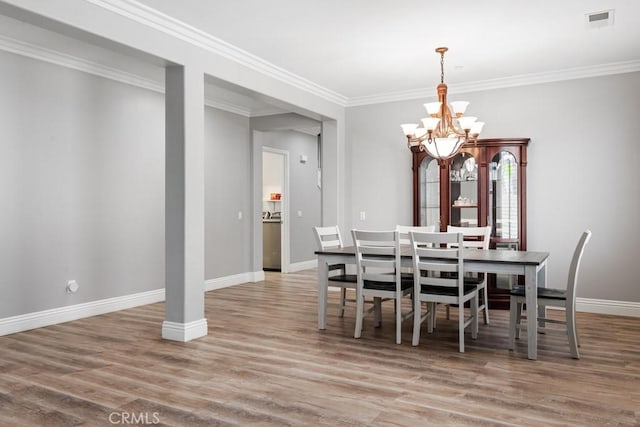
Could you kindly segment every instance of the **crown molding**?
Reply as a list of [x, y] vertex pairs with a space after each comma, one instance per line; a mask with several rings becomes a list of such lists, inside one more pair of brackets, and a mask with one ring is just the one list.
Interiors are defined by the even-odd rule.
[[[260, 58], [134, 0], [84, 0], [95, 5], [111, 11], [217, 54], [223, 56], [271, 77], [301, 89], [344, 107], [351, 107], [436, 97], [431, 87], [348, 98], [276, 66]], [[18, 54], [160, 93], [164, 93], [164, 85], [160, 82], [78, 57], [2, 35], [0, 35], [0, 50]], [[515, 76], [449, 85], [449, 94], [458, 94], [594, 77], [634, 72], [640, 71], [640, 60], [629, 61]], [[281, 111], [252, 111], [244, 107], [218, 100], [206, 99], [204, 105], [248, 117], [255, 117], [280, 113]]]
[[[539, 84], [562, 81], [627, 73], [640, 71], [640, 60], [634, 60], [593, 66], [579, 67], [555, 71], [529, 74], [458, 84], [448, 84], [449, 93], [457, 94]], [[347, 103], [347, 107], [359, 106], [382, 103], [402, 101], [412, 99], [429, 98], [436, 97], [433, 89], [420, 88], [420, 89], [385, 93], [374, 95], [350, 98]]]
[[344, 96], [275, 65], [261, 58], [157, 10], [133, 0], [84, 0], [94, 5], [132, 20], [142, 25], [149, 27], [218, 55], [224, 57], [265, 75], [288, 84], [341, 106], [346, 106], [348, 99]]
[[237, 105], [213, 99], [205, 98], [204, 104], [209, 107], [218, 109], [233, 113], [246, 117], [252, 117], [251, 110]]
[[[160, 82], [146, 78], [98, 63], [90, 61], [77, 57], [5, 36], [0, 34], [0, 50], [16, 54], [49, 63], [94, 75], [118, 82], [164, 94], [165, 90], [164, 85]], [[241, 106], [218, 100], [206, 98], [204, 104], [207, 106], [247, 117], [251, 117], [257, 115], [250, 110]]]
[[138, 87], [161, 93], [164, 93], [164, 85], [159, 82], [101, 64], [40, 46], [8, 37], [0, 34], [0, 49], [9, 52], [80, 71]]

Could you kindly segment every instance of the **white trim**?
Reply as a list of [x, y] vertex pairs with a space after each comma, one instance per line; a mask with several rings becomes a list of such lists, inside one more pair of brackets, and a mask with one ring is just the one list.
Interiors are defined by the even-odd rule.
[[[164, 94], [165, 89], [162, 83], [112, 67], [6, 36], [0, 34], [0, 50], [6, 51], [112, 80], [126, 84]], [[640, 60], [629, 61], [523, 75], [458, 84], [449, 84], [449, 94], [459, 94], [568, 80], [634, 72], [640, 71]], [[275, 76], [269, 67], [251, 67], [253, 69], [345, 107], [349, 107], [435, 97], [433, 88], [424, 88], [362, 96], [349, 98], [326, 89], [285, 70], [263, 61], [278, 70], [281, 75]], [[257, 117], [282, 113], [278, 109], [253, 112], [245, 107], [219, 100], [205, 99], [205, 105], [247, 117]], [[99, 3], [113, 3], [127, 1], [148, 8], [130, 0], [84, 0], [113, 11], [116, 11]], [[253, 56], [225, 42], [207, 35], [246, 55]], [[324, 96], [321, 91], [330, 91], [329, 96]], [[313, 90], [313, 86], [320, 88], [320, 92]], [[235, 61], [250, 66], [234, 57]], [[181, 38], [172, 33], [168, 34]]]
[[[2, 336], [79, 319], [108, 313], [145, 305], [161, 302], [165, 300], [165, 293], [164, 288], [135, 294], [57, 308], [0, 319], [0, 336]], [[640, 317], [640, 302], [634, 302], [581, 298], [577, 298], [577, 311], [583, 312], [633, 317]], [[207, 280], [205, 284], [206, 291], [217, 289], [244, 283], [265, 281], [264, 271], [256, 271]], [[315, 268], [312, 263], [317, 264], [317, 260], [290, 264], [290, 271], [299, 271], [297, 267], [305, 267], [299, 269]], [[186, 332], [186, 327], [179, 330], [185, 330], [185, 335], [193, 333], [197, 335], [195, 331]], [[341, 290], [337, 287], [328, 287], [332, 290]], [[175, 329], [170, 324], [169, 329]], [[548, 309], [556, 309], [554, 306]]]
[[6, 51], [46, 62], [98, 76], [130, 85], [150, 90], [155, 92], [164, 93], [164, 86], [159, 82], [101, 64], [54, 50], [15, 39], [0, 34], [0, 50]]
[[[114, 81], [164, 94], [166, 90], [161, 82], [149, 79], [95, 62], [29, 43], [8, 37], [0, 34], [0, 50], [12, 53], [75, 70], [83, 72]], [[205, 106], [215, 108], [247, 117], [251, 117], [262, 114], [262, 112], [252, 113], [250, 109], [227, 102], [206, 98]]]
[[129, 295], [62, 307], [0, 319], [0, 336], [11, 334], [79, 319], [103, 314], [135, 307], [165, 301], [165, 289], [159, 289], [150, 291]]
[[[262, 152], [269, 152], [281, 155], [283, 156], [283, 193], [281, 209], [282, 226], [281, 227], [281, 273], [288, 273], [290, 270], [290, 201], [290, 166], [289, 151], [263, 146], [262, 148]], [[262, 185], [262, 177], [260, 177], [260, 182]], [[263, 175], [264, 173], [264, 164], [263, 166]]]
[[640, 317], [640, 302], [634, 302], [610, 300], [593, 299], [585, 298], [576, 298], [576, 311], [601, 314], [607, 314], [621, 316]]
[[224, 57], [262, 74], [283, 82], [300, 89], [342, 106], [346, 106], [347, 98], [342, 95], [275, 65], [261, 58], [159, 11], [134, 0], [84, 0], [90, 3], [125, 17], [145, 26], [149, 27], [215, 54]]
[[[449, 84], [449, 94], [458, 94], [530, 85], [569, 80], [635, 72], [640, 71], [640, 60], [629, 61], [573, 68], [569, 69], [529, 74], [458, 84]], [[350, 98], [345, 106], [350, 107], [414, 99], [431, 98], [436, 96], [433, 88], [393, 92]]]
[[251, 282], [255, 282], [264, 281], [265, 279], [265, 274], [264, 270], [259, 270], [261, 271], [254, 272], [249, 274], [252, 274], [252, 278]]
[[180, 323], [168, 321], [164, 321], [162, 327], [162, 338], [168, 340], [183, 342], [190, 341], [207, 335], [208, 329], [207, 320], [205, 318], [187, 323]]
[[317, 268], [318, 262], [316, 258], [315, 260], [311, 260], [300, 262], [295, 263], [291, 263], [289, 266], [289, 272], [295, 272], [310, 269]]
[[[67, 306], [0, 319], [0, 336], [2, 336], [38, 328], [122, 310], [131, 308], [165, 301], [165, 288], [85, 303]], [[257, 271], [228, 276], [205, 281], [205, 291], [218, 289], [243, 283], [265, 281], [264, 271]]]
[[237, 114], [246, 117], [252, 117], [251, 110], [237, 105], [226, 102], [215, 100], [209, 98], [205, 98], [205, 103], [204, 101], [205, 106]]
[[[640, 317], [640, 302], [635, 302], [581, 298], [576, 298], [576, 311], [581, 312], [621, 316], [634, 317]], [[564, 307], [548, 306], [548, 309], [564, 311]]]
[[259, 281], [264, 280], [264, 270], [259, 272], [250, 272], [206, 280], [205, 283], [205, 291], [209, 291], [228, 287], [251, 282], [255, 282]]

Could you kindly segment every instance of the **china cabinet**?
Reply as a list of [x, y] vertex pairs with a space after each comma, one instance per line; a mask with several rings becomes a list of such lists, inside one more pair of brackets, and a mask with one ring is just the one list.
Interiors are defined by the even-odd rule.
[[[464, 226], [492, 226], [490, 248], [510, 250], [526, 250], [526, 174], [528, 137], [507, 139], [481, 139], [474, 143], [465, 144], [457, 155], [447, 160], [436, 160], [424, 151], [420, 151], [416, 146], [412, 147], [413, 167], [413, 225], [434, 225], [442, 231], [446, 231], [447, 225]], [[490, 308], [508, 308], [509, 299], [508, 289], [516, 279], [510, 276], [490, 275], [488, 283]]]

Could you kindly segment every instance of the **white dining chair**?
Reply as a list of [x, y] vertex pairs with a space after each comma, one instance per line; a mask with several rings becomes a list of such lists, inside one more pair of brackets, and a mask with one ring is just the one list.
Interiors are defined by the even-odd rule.
[[422, 232], [435, 232], [435, 225], [423, 226], [414, 226], [396, 225], [396, 230], [399, 234], [400, 244], [403, 245], [410, 245], [410, 238], [409, 234], [411, 231]]
[[[396, 230], [399, 234], [400, 246], [410, 246], [410, 238], [409, 234], [411, 231], [424, 232], [435, 232], [435, 225], [423, 226], [414, 226], [396, 225]], [[405, 267], [402, 271], [402, 275], [403, 279], [408, 280], [413, 280], [413, 267]]]
[[[351, 299], [347, 298], [347, 290], [351, 289], [355, 291], [357, 278], [356, 274], [348, 274], [347, 269], [345, 264], [334, 264], [329, 266], [329, 275], [328, 280], [332, 286], [340, 288], [339, 316], [343, 318], [345, 307], [347, 302], [355, 302], [355, 297]], [[315, 236], [318, 247], [321, 250], [337, 248], [343, 248], [343, 243], [339, 228], [336, 224], [336, 226], [314, 227]]]
[[[538, 327], [538, 331], [553, 332], [561, 332], [567, 335], [569, 344], [571, 357], [578, 360], [580, 356], [578, 348], [579, 344], [575, 316], [576, 293], [579, 269], [584, 249], [593, 234], [587, 229], [581, 236], [575, 249], [570, 265], [566, 289], [537, 288], [537, 300], [539, 305], [565, 308], [565, 320], [538, 317], [538, 321], [544, 324], [548, 323], [565, 325], [565, 328], [556, 328]], [[522, 308], [526, 301], [525, 288], [521, 286], [515, 286], [510, 292], [510, 314], [509, 347], [512, 351], [515, 347], [515, 339], [519, 337], [519, 332], [521, 328], [521, 320], [526, 317], [522, 316]], [[536, 306], [530, 309], [537, 310]]]
[[[426, 319], [429, 334], [433, 332], [434, 315], [437, 304], [457, 304], [460, 308], [458, 312], [458, 339], [460, 352], [465, 352], [464, 337], [465, 329], [471, 324], [471, 334], [473, 339], [477, 339], [478, 323], [478, 290], [477, 286], [464, 283], [464, 256], [463, 235], [459, 233], [430, 233], [410, 232], [414, 271], [414, 321], [412, 345], [417, 346], [419, 342], [421, 325]], [[464, 304], [469, 301], [471, 317], [465, 318]], [[427, 303], [427, 312], [422, 316], [421, 309], [423, 301]]]
[[[491, 226], [479, 227], [460, 227], [448, 225], [447, 232], [463, 233], [463, 246], [467, 249], [488, 250], [489, 248], [491, 233]], [[477, 274], [465, 275], [465, 284], [475, 284], [479, 292], [479, 305], [478, 310], [483, 312], [483, 316], [484, 324], [490, 324], [488, 305], [487, 273], [479, 273]], [[447, 319], [450, 314], [447, 311]]]
[[[401, 272], [401, 255], [398, 231], [375, 231], [351, 230], [356, 251], [357, 280], [356, 295], [356, 321], [354, 337], [361, 338], [364, 316], [372, 312], [376, 314], [375, 324], [379, 324], [381, 320], [381, 305], [383, 300], [391, 300], [395, 302], [394, 308], [396, 329], [396, 343], [401, 345], [401, 325], [403, 321], [412, 316], [414, 310], [402, 313], [402, 296], [410, 296], [413, 291], [412, 278], [408, 280], [403, 280]], [[364, 303], [367, 297], [374, 298], [374, 306], [370, 309], [365, 311]]]

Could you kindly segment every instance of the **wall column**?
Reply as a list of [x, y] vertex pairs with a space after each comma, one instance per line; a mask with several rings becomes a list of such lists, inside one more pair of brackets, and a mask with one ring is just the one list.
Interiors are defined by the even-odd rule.
[[332, 120], [323, 120], [321, 126], [321, 135], [322, 143], [321, 147], [322, 165], [322, 225], [327, 226], [336, 225], [340, 226], [343, 239], [347, 234], [343, 228], [343, 224], [338, 223], [340, 219], [339, 210], [339, 200], [342, 190], [339, 186], [339, 171], [338, 134], [336, 121]]
[[165, 147], [166, 151], [165, 190], [165, 209], [166, 297], [165, 320], [162, 327], [162, 338], [184, 342], [207, 335], [207, 322], [204, 316], [204, 211], [205, 207], [204, 154], [204, 74], [202, 70], [183, 66], [167, 66], [165, 73]]

